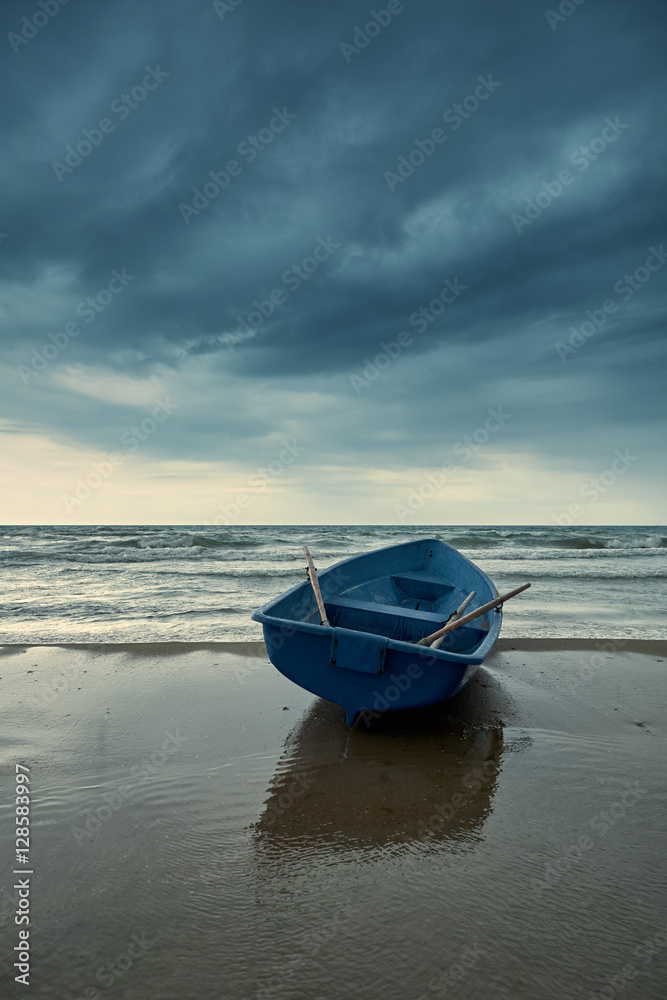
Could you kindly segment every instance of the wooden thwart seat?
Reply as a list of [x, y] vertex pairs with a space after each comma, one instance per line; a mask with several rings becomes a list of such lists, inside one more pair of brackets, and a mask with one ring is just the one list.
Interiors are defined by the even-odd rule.
[[[353, 629], [411, 642], [416, 642], [432, 631], [434, 624], [442, 626], [446, 617], [443, 612], [437, 613], [407, 608], [402, 605], [396, 605], [339, 597], [334, 597], [325, 601], [327, 617], [334, 628]], [[471, 626], [454, 632], [446, 647], [469, 647], [480, 641], [485, 634], [485, 630], [475, 626]]]
[[398, 618], [427, 623], [444, 623], [443, 614], [409, 609], [403, 606], [362, 601], [339, 597], [335, 597], [324, 601], [327, 611], [336, 609], [366, 612], [389, 618]]

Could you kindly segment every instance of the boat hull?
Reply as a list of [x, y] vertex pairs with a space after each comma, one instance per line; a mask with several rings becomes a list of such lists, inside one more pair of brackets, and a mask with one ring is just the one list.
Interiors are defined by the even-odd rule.
[[468, 684], [500, 633], [501, 612], [489, 612], [473, 624], [455, 630], [438, 650], [416, 644], [417, 639], [436, 630], [471, 589], [477, 594], [469, 610], [497, 596], [496, 589], [484, 573], [452, 547], [436, 539], [421, 539], [341, 561], [318, 574], [330, 626], [321, 626], [310, 583], [306, 580], [260, 609], [252, 617], [263, 624], [264, 637], [271, 662], [284, 676], [316, 695], [341, 705], [351, 726], [361, 712], [379, 712], [423, 706], [451, 698]]

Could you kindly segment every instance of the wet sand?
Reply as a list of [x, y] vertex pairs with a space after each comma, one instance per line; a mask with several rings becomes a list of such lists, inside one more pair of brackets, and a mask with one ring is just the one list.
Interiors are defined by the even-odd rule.
[[422, 1000], [439, 997], [541, 1000], [626, 997], [663, 998], [667, 966], [667, 913], [664, 856], [667, 810], [664, 774], [667, 643], [614, 640], [504, 640], [461, 696], [436, 707], [363, 719], [348, 731], [342, 710], [297, 688], [273, 669], [261, 643], [0, 646], [0, 762], [5, 794], [0, 811], [2, 854], [0, 994], [20, 995], [12, 966], [19, 928], [14, 924], [14, 764], [30, 766], [31, 805], [30, 878], [30, 995], [35, 998], [122, 997], [131, 1000], [286, 998], [297, 1000]]

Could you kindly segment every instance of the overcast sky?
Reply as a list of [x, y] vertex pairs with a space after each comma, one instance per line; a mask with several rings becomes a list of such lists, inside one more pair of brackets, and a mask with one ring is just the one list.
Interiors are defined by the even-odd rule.
[[6, 0], [2, 7], [1, 345], [3, 486], [1, 522], [8, 523], [555, 523], [664, 523], [666, 208], [664, 111], [667, 13], [662, 0], [568, 0], [550, 9], [535, 0], [380, 1], [228, 0], [109, 2]]

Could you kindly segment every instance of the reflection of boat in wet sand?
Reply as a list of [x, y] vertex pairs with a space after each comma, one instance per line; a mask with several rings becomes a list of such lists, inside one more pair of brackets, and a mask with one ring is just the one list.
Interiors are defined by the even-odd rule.
[[[257, 845], [270, 853], [310, 850], [322, 846], [346, 848], [379, 847], [422, 841], [425, 847], [449, 838], [467, 838], [477, 835], [491, 810], [503, 746], [502, 729], [466, 725], [461, 719], [466, 713], [452, 703], [387, 715], [371, 723], [373, 734], [360, 724], [353, 731], [340, 729], [336, 706], [318, 700], [288, 738], [285, 751], [269, 789], [265, 810], [253, 831]], [[472, 698], [485, 693], [482, 687]]]

